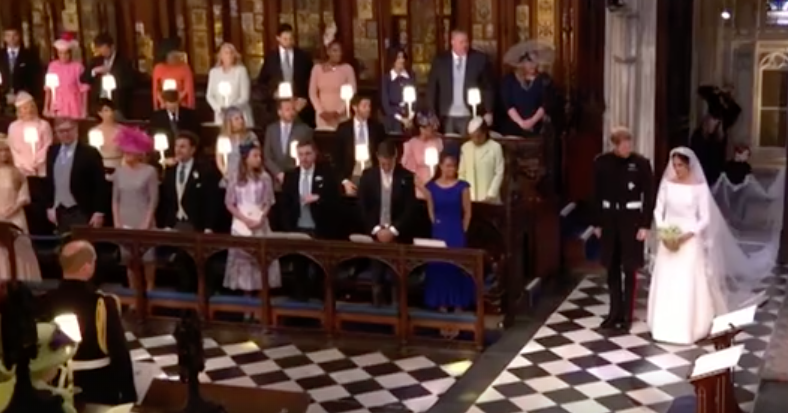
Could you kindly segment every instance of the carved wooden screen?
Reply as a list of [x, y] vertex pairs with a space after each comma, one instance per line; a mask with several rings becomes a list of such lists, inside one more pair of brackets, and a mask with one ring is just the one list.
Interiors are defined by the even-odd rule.
[[328, 27], [336, 33], [336, 24], [333, 4], [333, 0], [280, 0], [279, 7], [279, 23], [290, 23], [293, 27], [297, 45], [301, 48], [311, 53], [316, 56], [322, 54], [322, 50], [324, 33]]
[[51, 46], [56, 32], [56, 27], [55, 14], [51, 4], [45, 0], [33, 0], [29, 2], [30, 10], [30, 15], [27, 21], [23, 20], [21, 24], [25, 44], [33, 46], [37, 48], [43, 61], [47, 61], [51, 60], [52, 54], [52, 50]]
[[500, 7], [499, 3], [493, 0], [474, 0], [471, 15], [471, 44], [473, 48], [488, 54], [493, 61], [496, 61], [499, 54], [499, 25], [498, 13], [500, 13]]
[[238, 45], [250, 75], [255, 77], [259, 72], [263, 62], [265, 51], [265, 25], [266, 21], [265, 10], [265, 0], [240, 0], [236, 14], [240, 14], [242, 33], [242, 45]]
[[193, 70], [196, 75], [207, 75], [214, 62], [214, 52], [216, 48], [214, 32], [216, 24], [221, 28], [221, 20], [217, 21], [214, 17], [212, 4], [210, 0], [186, 0], [181, 3], [185, 8], [177, 10], [176, 25], [179, 36], [184, 43]]
[[379, 38], [379, 25], [380, 13], [379, 2], [372, 0], [353, 0], [354, 10], [352, 22], [353, 26], [353, 54], [359, 65], [359, 71], [358, 76], [360, 80], [377, 80], [380, 72], [380, 62], [381, 54]]

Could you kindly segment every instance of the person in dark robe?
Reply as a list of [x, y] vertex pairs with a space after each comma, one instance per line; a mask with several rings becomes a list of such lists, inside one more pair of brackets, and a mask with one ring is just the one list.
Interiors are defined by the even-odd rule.
[[702, 123], [693, 133], [690, 140], [690, 148], [694, 151], [697, 156], [707, 180], [708, 184], [713, 186], [719, 178], [722, 172], [726, 159], [726, 150], [727, 142], [722, 121], [714, 116], [708, 115], [704, 119]]
[[49, 321], [62, 314], [75, 314], [79, 322], [81, 337], [80, 345], [72, 363], [74, 374], [74, 385], [80, 388], [81, 392], [75, 396], [75, 402], [79, 404], [86, 403], [108, 405], [115, 405], [136, 402], [137, 397], [131, 360], [120, 315], [120, 303], [117, 297], [100, 292], [94, 284], [94, 277], [96, 261], [96, 251], [90, 243], [78, 240], [70, 242], [63, 247], [59, 259], [63, 274], [63, 280], [57, 288], [40, 297], [41, 319]]
[[735, 149], [733, 158], [726, 162], [724, 169], [724, 173], [730, 182], [735, 185], [742, 184], [749, 175], [752, 174], [752, 167], [749, 162], [750, 150], [747, 146], [740, 146]]

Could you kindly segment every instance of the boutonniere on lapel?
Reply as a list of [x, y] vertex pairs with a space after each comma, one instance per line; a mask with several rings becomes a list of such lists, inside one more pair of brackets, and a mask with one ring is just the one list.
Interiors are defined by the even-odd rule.
[[316, 176], [314, 177], [316, 178], [314, 178], [316, 182], [321, 182], [323, 180], [322, 176], [318, 176], [320, 175]]
[[196, 170], [192, 175], [195, 180], [199, 179], [199, 174]]

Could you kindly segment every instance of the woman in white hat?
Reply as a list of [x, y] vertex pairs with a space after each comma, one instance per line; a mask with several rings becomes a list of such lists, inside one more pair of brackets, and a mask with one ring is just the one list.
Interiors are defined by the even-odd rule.
[[77, 60], [72, 59], [73, 50], [77, 48], [78, 44], [71, 35], [66, 34], [62, 38], [55, 41], [53, 45], [57, 52], [57, 59], [50, 62], [45, 80], [45, 95], [44, 116], [49, 117], [60, 117], [78, 119], [86, 118], [87, 108], [89, 85], [80, 82], [80, 77], [84, 70], [82, 63]]
[[480, 202], [501, 203], [500, 190], [504, 179], [505, 161], [501, 144], [491, 139], [489, 129], [482, 117], [476, 117], [469, 122], [467, 131], [470, 139], [461, 146], [461, 154], [459, 164], [459, 179], [466, 181], [471, 185], [470, 195], [473, 202]]
[[15, 165], [23, 175], [44, 177], [45, 173], [46, 154], [53, 139], [52, 130], [48, 122], [39, 116], [38, 109], [32, 96], [26, 92], [21, 92], [16, 95], [15, 102], [17, 119], [11, 123], [8, 129], [8, 142]]

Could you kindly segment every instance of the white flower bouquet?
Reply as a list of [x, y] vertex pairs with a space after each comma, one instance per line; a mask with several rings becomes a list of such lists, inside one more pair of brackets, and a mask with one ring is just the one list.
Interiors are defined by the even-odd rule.
[[658, 239], [670, 250], [676, 252], [680, 246], [683, 233], [679, 227], [675, 226], [665, 226], [667, 227], [658, 228]]

